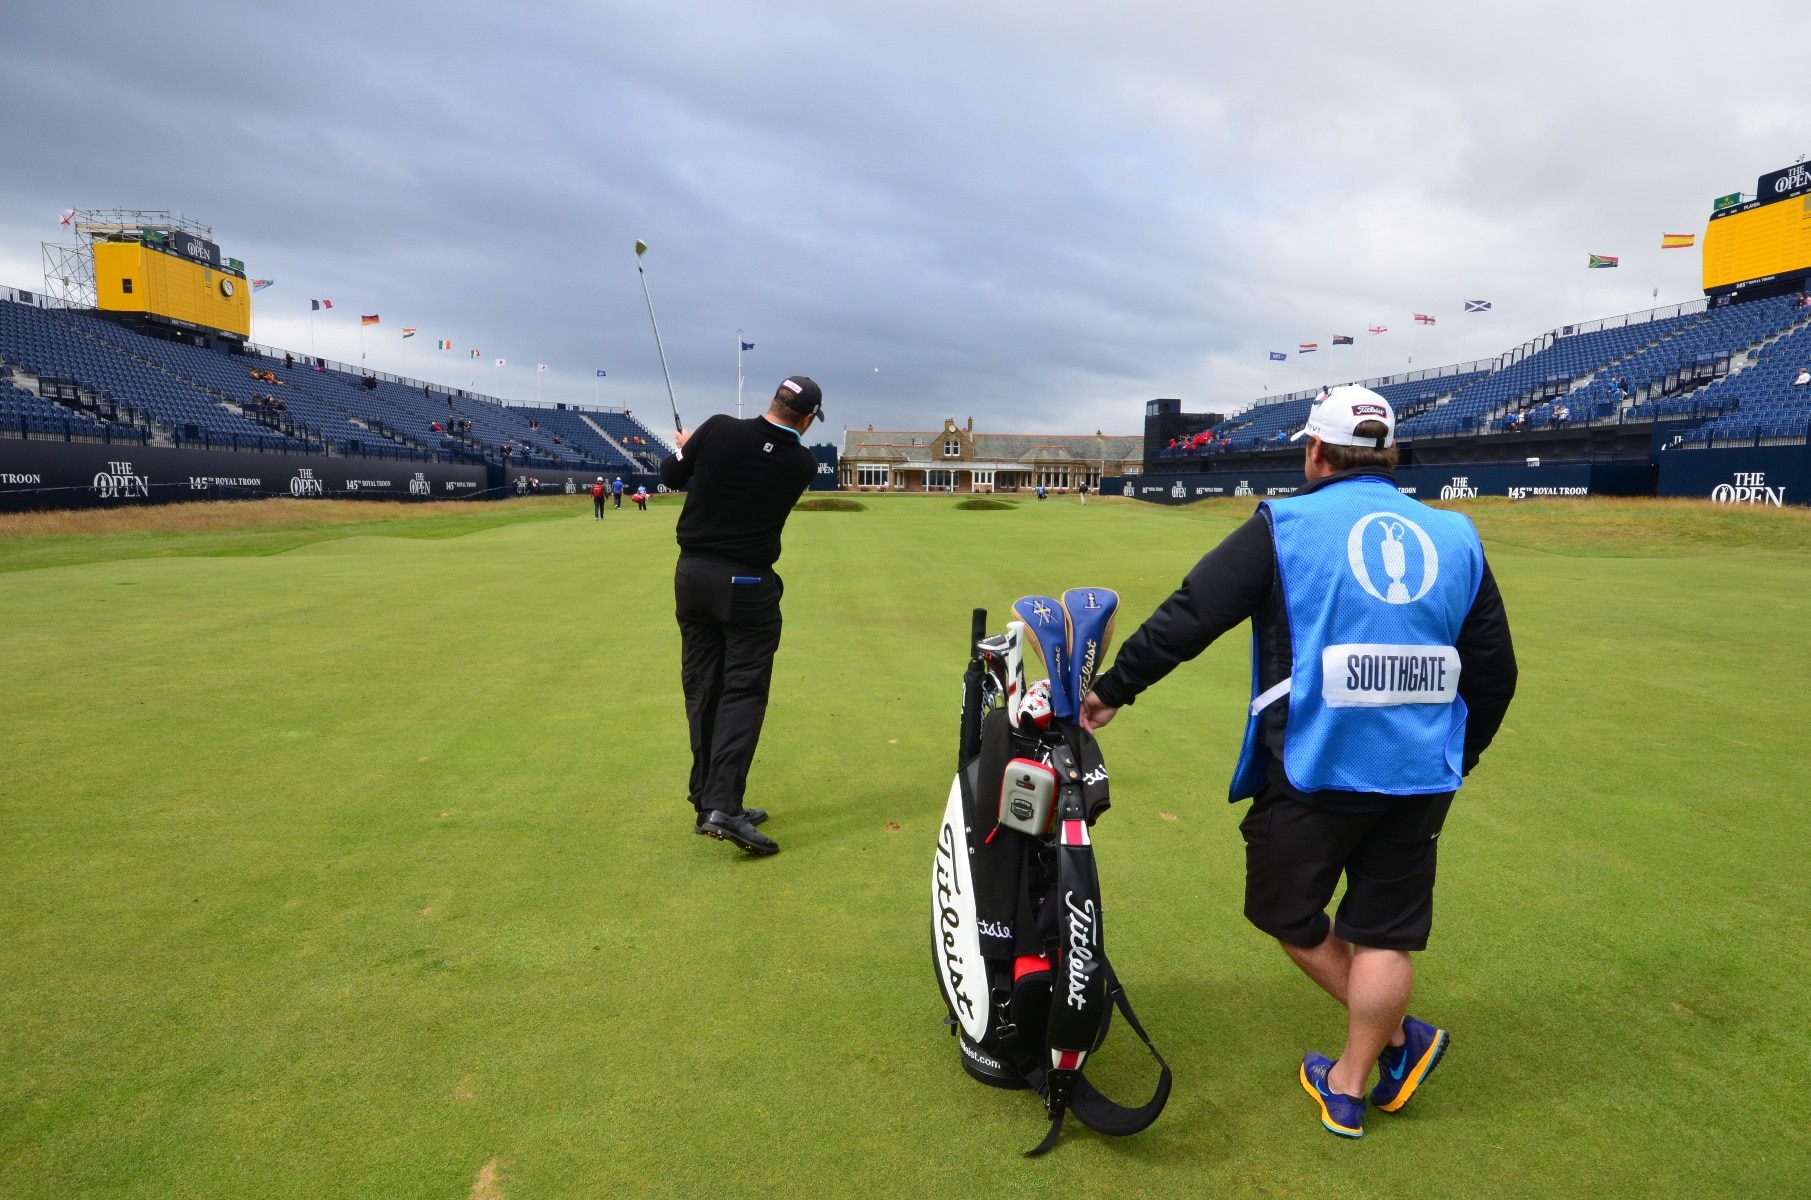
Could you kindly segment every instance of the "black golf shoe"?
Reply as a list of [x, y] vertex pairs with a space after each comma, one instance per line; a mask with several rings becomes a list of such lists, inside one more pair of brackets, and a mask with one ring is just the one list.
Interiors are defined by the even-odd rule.
[[[758, 826], [767, 820], [768, 814], [764, 809], [753, 807], [745, 807], [739, 815], [751, 825]], [[702, 834], [706, 832], [705, 827], [707, 811], [699, 811], [695, 819], [695, 832]]]
[[722, 840], [731, 842], [747, 852], [762, 855], [770, 855], [779, 852], [778, 844], [760, 832], [748, 817], [747, 810], [741, 814], [731, 814], [716, 809], [705, 814], [705, 819], [697, 828], [698, 832]]

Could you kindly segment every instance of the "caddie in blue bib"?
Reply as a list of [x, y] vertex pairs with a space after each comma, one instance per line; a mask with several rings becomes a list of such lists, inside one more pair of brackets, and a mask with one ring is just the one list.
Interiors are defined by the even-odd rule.
[[1467, 708], [1458, 693], [1460, 666], [1455, 643], [1479, 588], [1485, 557], [1471, 521], [1459, 514], [1432, 509], [1398, 492], [1386, 478], [1362, 476], [1293, 497], [1265, 500], [1259, 507], [1271, 524], [1291, 643], [1292, 675], [1259, 693], [1257, 635], [1253, 636], [1253, 696], [1243, 746], [1229, 794], [1234, 801], [1253, 796], [1264, 780], [1271, 756], [1258, 727], [1263, 710], [1287, 697], [1288, 709], [1282, 766], [1291, 785], [1306, 793], [1331, 789], [1392, 795], [1414, 795], [1455, 791], [1461, 784]]

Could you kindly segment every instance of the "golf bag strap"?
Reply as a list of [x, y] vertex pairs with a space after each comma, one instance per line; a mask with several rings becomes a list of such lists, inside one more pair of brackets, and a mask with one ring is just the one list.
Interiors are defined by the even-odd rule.
[[1113, 1136], [1127, 1136], [1142, 1131], [1154, 1122], [1166, 1106], [1172, 1087], [1172, 1072], [1135, 1015], [1124, 990], [1116, 976], [1108, 974], [1109, 995], [1129, 1025], [1145, 1045], [1160, 1066], [1160, 1076], [1153, 1096], [1143, 1106], [1128, 1108], [1113, 1101], [1093, 1087], [1084, 1076], [1077, 1080], [1069, 1108], [1084, 1125], [1098, 1132]]

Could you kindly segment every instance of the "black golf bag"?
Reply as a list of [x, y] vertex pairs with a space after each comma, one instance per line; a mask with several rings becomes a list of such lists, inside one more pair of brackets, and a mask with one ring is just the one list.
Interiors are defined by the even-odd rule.
[[[985, 611], [976, 610], [969, 669], [965, 677], [959, 765], [939, 831], [933, 870], [931, 921], [933, 961], [965, 1071], [986, 1085], [1037, 1092], [1050, 1119], [1048, 1134], [1029, 1155], [1041, 1155], [1056, 1144], [1067, 1112], [1098, 1132], [1122, 1137], [1143, 1130], [1159, 1116], [1170, 1094], [1172, 1074], [1133, 1012], [1106, 952], [1090, 828], [1109, 805], [1106, 767], [1093, 737], [1074, 720], [1104, 651], [1117, 598], [1103, 588], [1066, 594], [1063, 604], [1033, 596], [1015, 606], [1028, 623], [1013, 622], [1005, 635], [985, 637]], [[1135, 1109], [1119, 1105], [1096, 1090], [1082, 1074], [1087, 1058], [1104, 1042], [1115, 1007], [1156, 1059], [1161, 1073], [1152, 1099]], [[1049, 714], [1025, 687], [1020, 651], [1028, 627], [1051, 671]], [[1067, 602], [1084, 595], [1090, 611], [1071, 614]]]

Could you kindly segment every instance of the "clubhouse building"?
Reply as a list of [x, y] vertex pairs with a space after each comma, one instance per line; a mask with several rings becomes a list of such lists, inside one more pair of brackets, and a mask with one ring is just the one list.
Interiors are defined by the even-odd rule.
[[1102, 478], [1140, 473], [1144, 441], [1141, 436], [976, 433], [971, 418], [962, 427], [951, 417], [941, 430], [899, 431], [845, 430], [839, 457], [839, 486], [842, 490], [913, 492], [998, 492], [1030, 490], [1040, 485], [1055, 491], [1071, 491], [1082, 485], [1096, 491]]

